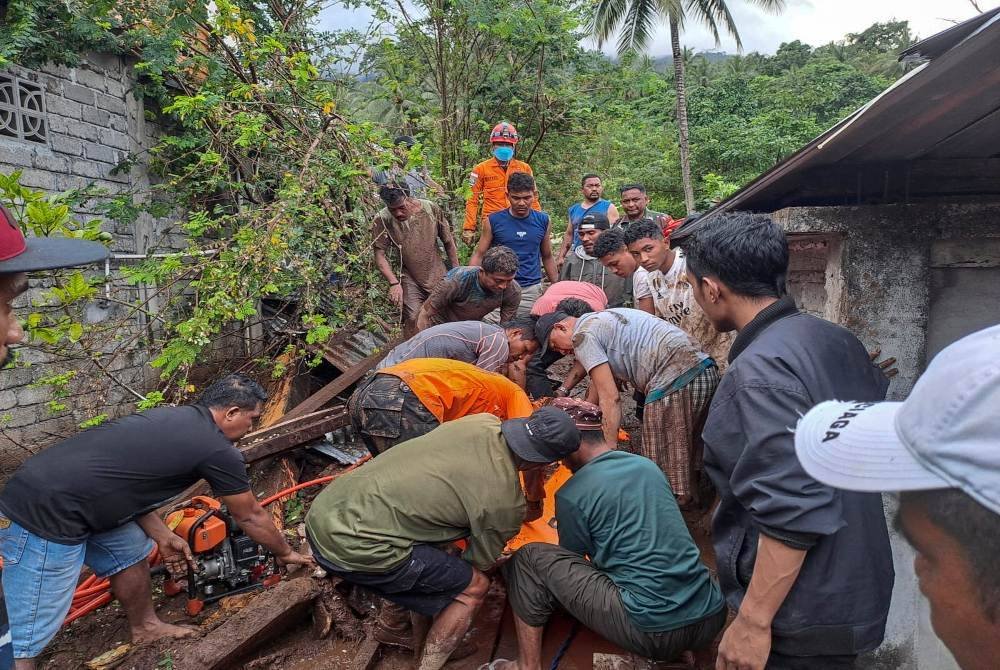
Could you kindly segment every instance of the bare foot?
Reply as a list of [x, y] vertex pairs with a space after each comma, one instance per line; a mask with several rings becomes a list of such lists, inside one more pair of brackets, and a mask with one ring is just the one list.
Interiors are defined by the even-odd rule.
[[138, 644], [149, 642], [165, 638], [181, 638], [193, 636], [198, 632], [196, 628], [190, 626], [174, 625], [158, 620], [154, 623], [149, 623], [137, 628], [131, 629], [131, 635], [133, 643]]

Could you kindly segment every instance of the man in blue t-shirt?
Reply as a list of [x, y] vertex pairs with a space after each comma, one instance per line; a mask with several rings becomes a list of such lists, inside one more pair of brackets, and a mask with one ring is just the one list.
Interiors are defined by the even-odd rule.
[[590, 214], [604, 214], [610, 222], [617, 222], [619, 215], [616, 206], [608, 200], [603, 198], [603, 184], [599, 175], [590, 173], [583, 176], [581, 184], [582, 200], [568, 208], [567, 213], [568, 225], [563, 237], [562, 244], [557, 257], [557, 264], [560, 269], [568, 254], [581, 244], [579, 233], [579, 225], [585, 215]]
[[562, 461], [574, 474], [555, 494], [559, 545], [532, 543], [521, 548], [504, 567], [510, 605], [514, 611], [519, 645], [517, 662], [497, 662], [496, 670], [540, 668], [541, 641], [545, 624], [556, 609], [562, 609], [579, 622], [622, 648], [659, 662], [675, 661], [683, 652], [708, 647], [725, 624], [727, 611], [720, 589], [712, 579], [687, 528], [668, 483], [658, 466], [642, 456], [612, 449], [603, 438], [601, 409], [578, 399], [558, 398], [551, 404], [572, 416], [581, 435], [581, 447]]
[[521, 288], [521, 298], [518, 309], [518, 316], [527, 316], [534, 302], [542, 293], [542, 270], [550, 283], [557, 282], [557, 270], [549, 236], [550, 220], [548, 214], [533, 210], [531, 205], [535, 201], [536, 189], [534, 178], [529, 174], [521, 172], [513, 172], [507, 182], [508, 208], [491, 214], [484, 222], [480, 238], [470, 261], [471, 267], [480, 265], [487, 250], [494, 246], [503, 245], [513, 250], [518, 258], [518, 268], [515, 279]]

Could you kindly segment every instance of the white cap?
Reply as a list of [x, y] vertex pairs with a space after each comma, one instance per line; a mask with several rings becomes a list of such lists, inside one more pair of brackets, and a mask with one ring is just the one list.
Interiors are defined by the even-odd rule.
[[878, 492], [958, 488], [995, 513], [1000, 514], [1000, 324], [975, 333], [952, 344], [935, 357], [905, 402], [824, 402], [811, 409], [798, 424], [795, 436], [796, 453], [805, 470], [818, 481], [847, 490]]

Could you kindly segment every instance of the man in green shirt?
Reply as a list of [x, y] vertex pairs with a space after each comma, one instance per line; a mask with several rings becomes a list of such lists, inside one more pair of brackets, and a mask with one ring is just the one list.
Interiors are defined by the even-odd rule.
[[665, 476], [653, 462], [642, 456], [611, 449], [602, 436], [600, 407], [580, 400], [559, 397], [552, 404], [573, 416], [582, 437], [581, 447], [562, 461], [574, 474], [556, 494], [556, 519], [560, 545], [534, 543], [523, 546], [504, 567], [509, 601], [514, 612], [519, 647], [518, 660], [495, 663], [496, 670], [540, 670], [543, 627], [558, 606], [581, 623], [626, 650], [657, 661], [673, 661], [685, 651], [708, 647], [725, 624], [726, 608], [718, 585], [712, 580], [687, 529]]
[[[580, 435], [571, 418], [561, 410], [544, 406], [529, 417], [504, 421], [490, 414], [477, 414], [447, 422], [425, 435], [395, 446], [364, 466], [334, 481], [316, 498], [306, 518], [307, 535], [318, 563], [330, 574], [367, 588], [423, 617], [433, 617], [428, 631], [425, 619], [413, 629], [427, 631], [425, 643], [416, 640], [420, 670], [438, 670], [461, 641], [490, 584], [484, 573], [495, 565], [507, 542], [520, 530], [526, 501], [517, 475], [564, 458], [579, 447]], [[460, 558], [434, 546], [453, 542], [464, 538], [468, 544]]]

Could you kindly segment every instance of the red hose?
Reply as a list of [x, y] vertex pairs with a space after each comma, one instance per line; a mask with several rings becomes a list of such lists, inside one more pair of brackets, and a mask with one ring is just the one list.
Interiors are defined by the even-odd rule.
[[109, 591], [99, 596], [76, 608], [72, 609], [64, 621], [64, 625], [84, 616], [104, 605], [108, 603], [112, 600], [112, 595]]
[[[74, 593], [71, 609], [64, 622], [65, 625], [95, 610], [111, 601], [110, 584], [109, 579], [98, 579], [97, 575], [91, 574], [79, 584]], [[371, 459], [371, 455], [365, 455], [362, 459], [336, 475], [327, 476], [301, 483], [283, 490], [261, 501], [261, 506], [267, 506], [286, 496], [306, 488], [327, 483], [338, 477], [351, 471]], [[148, 558], [151, 567], [159, 562], [159, 549], [155, 548]]]
[[288, 488], [278, 492], [270, 497], [264, 499], [260, 502], [261, 506], [266, 506], [286, 496], [305, 488], [330, 482], [334, 479], [355, 469], [372, 458], [370, 454], [366, 455], [349, 467], [335, 475], [327, 476], [308, 481]]

